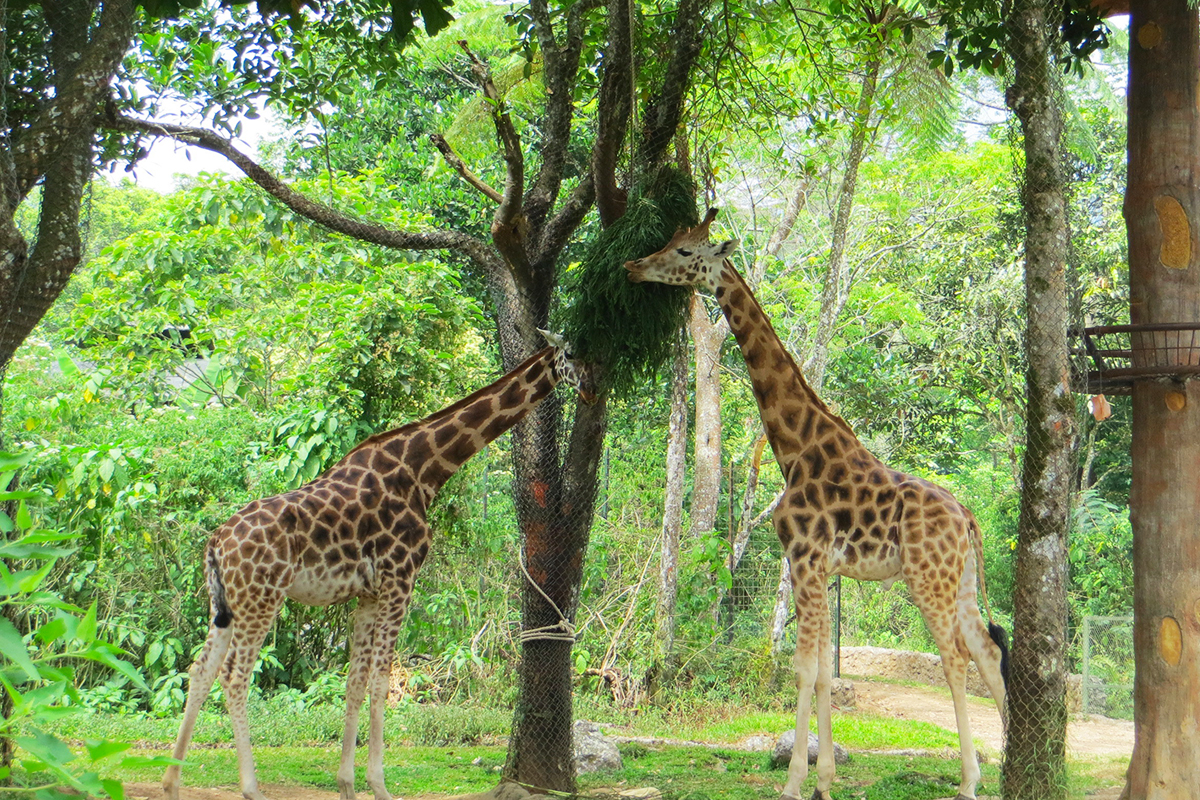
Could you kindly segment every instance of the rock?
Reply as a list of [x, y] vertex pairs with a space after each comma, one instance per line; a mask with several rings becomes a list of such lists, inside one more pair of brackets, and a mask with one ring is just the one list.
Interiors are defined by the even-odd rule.
[[[772, 755], [772, 765], [777, 768], [786, 767], [790, 762], [795, 742], [795, 729], [789, 729], [778, 737]], [[816, 764], [819, 744], [816, 734], [809, 732], [807, 743], [809, 764]], [[848, 751], [841, 745], [835, 742], [834, 747], [835, 764], [845, 764], [849, 759]]]
[[773, 749], [775, 738], [767, 734], [753, 734], [740, 739], [736, 744], [735, 749], [752, 752], [756, 752], [769, 751]]
[[503, 783], [485, 792], [472, 794], [460, 797], [456, 800], [552, 800], [549, 796], [541, 794], [530, 794], [524, 787], [514, 783]]
[[843, 709], [852, 709], [856, 707], [856, 697], [854, 685], [851, 681], [843, 678], [833, 678], [831, 689], [831, 702], [833, 706]]
[[632, 800], [657, 800], [662, 797], [661, 791], [653, 787], [645, 787], [632, 789], [622, 791], [619, 796], [622, 798], [629, 798]]
[[579, 720], [574, 723], [573, 734], [574, 755], [576, 774], [578, 775], [606, 770], [617, 770], [622, 768], [623, 764], [620, 752], [614, 743], [605, 736], [597, 724], [584, 720]]

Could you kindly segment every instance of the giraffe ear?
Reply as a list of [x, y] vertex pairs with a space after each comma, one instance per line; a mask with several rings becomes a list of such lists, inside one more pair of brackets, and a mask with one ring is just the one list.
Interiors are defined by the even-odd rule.
[[732, 239], [724, 242], [716, 249], [715, 256], [723, 258], [729, 258], [736, 250], [740, 243], [738, 239]]
[[544, 329], [538, 329], [538, 330], [550, 345], [564, 351], [569, 349], [569, 348], [564, 338], [560, 335]]

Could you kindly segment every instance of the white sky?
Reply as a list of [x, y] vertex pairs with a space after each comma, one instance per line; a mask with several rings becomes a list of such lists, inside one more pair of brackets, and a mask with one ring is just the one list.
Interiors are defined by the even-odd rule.
[[[192, 176], [202, 173], [229, 174], [239, 178], [244, 175], [224, 157], [198, 147], [182, 144], [164, 137], [152, 138], [147, 137], [142, 140], [150, 153], [129, 172], [120, 167], [116, 172], [106, 174], [115, 183], [127, 178], [141, 187], [167, 194], [175, 190], [180, 176]], [[255, 159], [259, 142], [272, 133], [273, 123], [269, 113], [262, 113], [257, 119], [242, 119], [242, 136], [235, 140], [235, 147]], [[174, 115], [164, 115], [161, 120], [180, 124], [206, 127], [202, 121]]]

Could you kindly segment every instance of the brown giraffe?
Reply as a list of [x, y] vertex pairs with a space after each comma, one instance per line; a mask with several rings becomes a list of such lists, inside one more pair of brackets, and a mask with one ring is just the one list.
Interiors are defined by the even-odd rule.
[[811, 699], [816, 691], [819, 744], [815, 800], [828, 800], [834, 772], [830, 701], [832, 655], [827, 585], [832, 575], [890, 583], [904, 579], [940, 650], [944, 671], [952, 692], [960, 736], [962, 770], [958, 800], [973, 799], [980, 773], [970, 732], [965, 693], [966, 661], [974, 659], [1005, 720], [1006, 638], [1002, 627], [984, 624], [976, 602], [976, 573], [982, 586], [980, 530], [973, 515], [940, 486], [886, 467], [858, 441], [848, 424], [830, 410], [807, 383], [793, 358], [785, 349], [745, 281], [728, 260], [738, 242], [709, 243], [707, 231], [717, 211], [712, 208], [697, 228], [680, 230], [662, 251], [625, 264], [630, 280], [703, 287], [713, 291], [745, 358], [763, 424], [787, 486], [774, 515], [774, 525], [790, 567], [797, 618], [795, 665], [799, 695], [796, 720], [796, 741], [782, 798], [798, 799], [808, 771], [806, 742]]
[[[226, 699], [238, 756], [241, 788], [246, 800], [266, 800], [258, 788], [250, 742], [246, 702], [251, 672], [261, 645], [285, 598], [320, 607], [359, 599], [354, 615], [343, 744], [337, 779], [342, 800], [354, 799], [354, 760], [360, 706], [370, 690], [368, 782], [376, 800], [390, 800], [383, 774], [383, 722], [394, 647], [417, 572], [429, 551], [431, 536], [425, 515], [440, 488], [468, 459], [523, 418], [562, 381], [574, 387], [587, 402], [594, 401], [587, 369], [571, 357], [561, 339], [546, 333], [551, 344], [500, 379], [427, 418], [368, 438], [319, 478], [293, 491], [249, 503], [215, 531], [206, 547], [206, 571], [213, 615], [205, 646], [191, 668], [187, 709], [171, 756], [183, 760], [198, 713], [219, 673]], [[179, 800], [180, 765], [167, 769], [162, 783], [167, 800]]]

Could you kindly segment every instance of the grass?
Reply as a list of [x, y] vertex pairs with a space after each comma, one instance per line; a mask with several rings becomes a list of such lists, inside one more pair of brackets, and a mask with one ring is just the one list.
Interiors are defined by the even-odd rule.
[[[493, 770], [504, 763], [506, 749], [498, 745], [469, 747], [388, 747], [385, 752], [385, 777], [391, 789], [403, 795], [447, 793], [451, 795], [482, 791], [497, 784], [497, 773]], [[340, 748], [335, 746], [316, 748], [309, 746], [265, 747], [255, 747], [255, 760], [260, 783], [289, 785], [337, 792], [336, 777]], [[232, 748], [195, 748], [189, 752], [183, 775], [184, 786], [237, 788], [239, 779], [236, 754]], [[126, 783], [158, 783], [162, 777], [162, 768], [137, 768], [113, 771], [112, 776]], [[359, 748], [356, 782], [360, 790], [365, 788], [365, 748]], [[162, 755], [161, 751], [139, 751], [143, 755]]]
[[[621, 744], [624, 766], [618, 771], [581, 777], [581, 794], [611, 797], [626, 789], [652, 786], [663, 792], [664, 800], [776, 800], [786, 778], [786, 770], [771, 768], [769, 753], [736, 751], [732, 744], [752, 734], [777, 734], [792, 725], [792, 712], [749, 709], [733, 704], [653, 709], [619, 720], [628, 724], [610, 732], [715, 742], [716, 748]], [[512, 715], [506, 710], [449, 706], [411, 705], [389, 709], [384, 770], [390, 787], [402, 796], [427, 795], [455, 796], [494, 787], [506, 756], [505, 742]], [[892, 719], [858, 712], [834, 714], [834, 738], [852, 751], [849, 763], [838, 766], [833, 796], [837, 800], [931, 800], [955, 795], [959, 772], [956, 734], [927, 723]], [[251, 712], [260, 782], [335, 791], [343, 709], [334, 705], [300, 709], [279, 702], [255, 700]], [[227, 720], [215, 703], [202, 714], [184, 772], [185, 786], [235, 788], [239, 778]], [[144, 754], [166, 754], [180, 720], [94, 714], [61, 720], [54, 732], [68, 739], [105, 738], [137, 742]], [[1080, 800], [1096, 789], [1120, 784], [1126, 764], [1116, 758], [1072, 760], [1070, 798]], [[156, 783], [162, 778], [160, 767], [121, 770], [110, 775], [125, 782]], [[998, 793], [999, 769], [994, 759], [983, 765], [982, 794]], [[365, 789], [365, 746], [358, 752], [359, 787]], [[914, 749], [924, 754], [912, 757], [863, 752]], [[806, 794], [814, 781], [811, 772]]]

